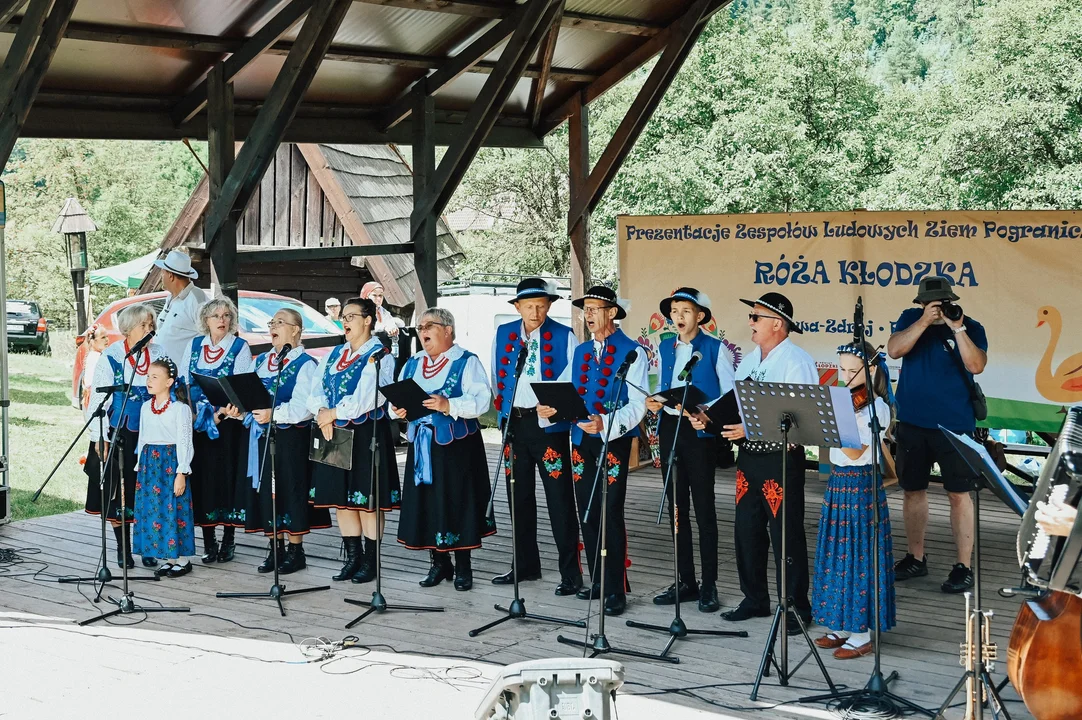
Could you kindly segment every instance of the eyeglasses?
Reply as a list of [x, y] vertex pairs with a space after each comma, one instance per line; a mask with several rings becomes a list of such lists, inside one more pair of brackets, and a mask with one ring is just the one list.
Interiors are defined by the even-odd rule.
[[296, 327], [297, 324], [281, 320], [272, 320], [267, 323], [268, 327], [272, 329], [282, 326], [292, 326]]
[[232, 320], [232, 314], [227, 312], [222, 313], [218, 313], [210, 316], [209, 315], [210, 319], [219, 320]]
[[356, 319], [362, 319], [367, 316], [360, 313], [351, 313], [342, 316], [342, 319], [348, 322], [352, 322]]
[[612, 309], [612, 306], [597, 307], [595, 306], [584, 306], [582, 310], [585, 316], [591, 316], [599, 313], [605, 311]]
[[418, 326], [418, 331], [425, 332], [432, 328], [436, 326], [443, 327], [450, 327], [447, 325], [442, 323], [434, 322], [431, 322]]
[[764, 319], [782, 320], [784, 319], [776, 316], [762, 315], [754, 313], [747, 315], [751, 321], [757, 323], [759, 320]]

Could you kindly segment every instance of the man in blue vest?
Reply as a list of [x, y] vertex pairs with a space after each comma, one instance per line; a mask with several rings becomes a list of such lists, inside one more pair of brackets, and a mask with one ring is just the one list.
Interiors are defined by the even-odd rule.
[[[701, 612], [715, 612], [721, 607], [716, 587], [718, 559], [718, 529], [714, 491], [715, 469], [717, 463], [716, 442], [712, 429], [708, 432], [701, 409], [691, 409], [685, 415], [676, 438], [675, 464], [671, 479], [676, 499], [675, 523], [672, 502], [668, 503], [671, 528], [680, 527], [677, 537], [677, 563], [680, 582], [654, 598], [655, 605], [666, 605], [698, 599], [698, 607]], [[731, 353], [720, 341], [699, 329], [712, 318], [709, 298], [694, 288], [682, 287], [660, 303], [660, 310], [677, 329], [678, 337], [674, 340], [664, 340], [660, 346], [661, 369], [659, 392], [691, 384], [705, 395], [706, 407], [734, 388], [734, 365]], [[667, 467], [679, 416], [675, 409], [666, 406], [655, 396], [646, 400], [647, 409], [660, 415], [659, 434], [663, 472]], [[702, 567], [702, 585], [697, 584], [690, 528], [686, 525], [689, 515], [689, 494], [695, 508]], [[688, 379], [681, 379], [684, 370], [697, 352], [699, 356]]]
[[[604, 613], [613, 616], [621, 615], [626, 610], [626, 592], [630, 590], [626, 572], [628, 564], [624, 510], [627, 474], [633, 438], [639, 436], [638, 425], [645, 414], [645, 396], [639, 389], [647, 384], [648, 359], [644, 349], [616, 327], [615, 321], [626, 317], [626, 309], [611, 288], [594, 286], [572, 304], [582, 309], [591, 338], [578, 345], [573, 352], [571, 363], [559, 379], [572, 382], [591, 413], [586, 421], [576, 423], [571, 432], [571, 468], [580, 515], [585, 513], [594, 493], [593, 505], [581, 526], [591, 574], [591, 584], [576, 595], [581, 599], [595, 599], [601, 596], [600, 579], [601, 482], [608, 482], [605, 543], [606, 548]], [[555, 408], [538, 405], [538, 416], [546, 420], [555, 414]], [[630, 360], [625, 383], [618, 380], [621, 368]], [[606, 433], [610, 435], [607, 456], [601, 457]], [[600, 465], [599, 484], [595, 492], [594, 481]]]
[[[537, 410], [538, 400], [531, 387], [533, 381], [556, 380], [570, 364], [576, 341], [572, 329], [547, 317], [552, 303], [559, 299], [552, 284], [540, 278], [526, 278], [518, 284], [515, 297], [511, 301], [522, 318], [498, 326], [491, 354], [492, 386], [496, 393], [494, 401], [500, 425], [510, 422], [509, 436], [512, 460], [504, 463], [509, 505], [514, 504], [515, 564], [520, 582], [541, 579], [541, 567], [537, 536], [537, 512], [535, 470], [540, 472], [547, 501], [549, 518], [558, 554], [561, 579], [555, 591], [556, 596], [569, 596], [582, 588], [582, 579], [574, 491], [570, 470], [570, 423], [539, 425]], [[513, 584], [513, 571], [492, 578], [496, 585]], [[515, 370], [520, 352], [525, 352], [526, 356], [517, 388]], [[515, 482], [511, 484], [509, 470], [512, 465]]]

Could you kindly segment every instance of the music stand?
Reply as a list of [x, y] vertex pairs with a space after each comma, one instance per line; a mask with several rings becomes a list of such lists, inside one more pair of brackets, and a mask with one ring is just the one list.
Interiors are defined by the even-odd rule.
[[[756, 700], [762, 679], [768, 675], [771, 663], [777, 669], [780, 685], [787, 686], [790, 679], [809, 657], [814, 659], [832, 693], [837, 691], [798, 612], [793, 614], [809, 648], [809, 654], [790, 671], [788, 653], [788, 628], [784, 627], [791, 599], [788, 592], [787, 512], [788, 508], [787, 469], [789, 444], [857, 448], [861, 446], [850, 391], [844, 388], [815, 385], [763, 382], [745, 380], [734, 383], [748, 441], [781, 443], [781, 531], [779, 600], [750, 697]], [[775, 641], [780, 641], [779, 658], [774, 655]]]

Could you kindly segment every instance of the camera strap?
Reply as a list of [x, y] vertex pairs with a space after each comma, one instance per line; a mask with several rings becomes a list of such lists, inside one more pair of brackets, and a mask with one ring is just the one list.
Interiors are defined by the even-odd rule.
[[944, 347], [952, 357], [963, 378], [967, 385], [976, 420], [981, 421], [987, 419], [987, 401], [982, 389], [966, 368], [957, 347], [953, 348], [946, 338], [940, 337], [941, 341]]

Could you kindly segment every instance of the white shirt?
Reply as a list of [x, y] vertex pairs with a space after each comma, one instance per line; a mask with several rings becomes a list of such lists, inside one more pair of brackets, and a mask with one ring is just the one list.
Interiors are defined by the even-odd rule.
[[819, 374], [814, 360], [808, 353], [787, 338], [769, 352], [765, 361], [761, 358], [761, 350], [758, 346], [741, 361], [735, 373], [735, 378], [739, 380], [749, 379], [761, 382], [793, 383], [819, 385]]
[[[146, 387], [146, 372], [150, 367], [145, 368], [142, 373], [135, 372], [131, 361], [122, 361], [126, 352], [124, 341], [112, 343], [105, 349], [95, 366], [90, 404], [91, 412], [104, 399], [105, 393], [97, 392], [96, 388], [113, 385], [115, 381], [112, 364], [108, 358], [123, 362], [123, 380], [126, 382], [134, 376], [133, 387]], [[147, 347], [150, 363], [165, 356], [163, 349], [157, 344], [152, 342]], [[89, 425], [90, 439], [95, 442], [101, 440], [97, 421]], [[108, 414], [112, 406], [111, 402], [105, 404], [105, 409]], [[145, 356], [141, 351], [137, 357], [141, 363]], [[107, 428], [109, 424], [107, 419], [103, 423]]]
[[[280, 425], [294, 425], [311, 419], [314, 413], [308, 410], [307, 404], [313, 387], [318, 387], [317, 362], [307, 362], [298, 371], [293, 393], [289, 401], [278, 403], [273, 412], [273, 420]], [[273, 349], [254, 370], [259, 377], [263, 379], [276, 377], [278, 371], [277, 354]], [[305, 352], [303, 345], [292, 349], [286, 356], [287, 368], [290, 363], [296, 362]], [[270, 367], [272, 358], [274, 358], [275, 370]], [[270, 393], [275, 388], [272, 383]]]
[[[449, 399], [449, 415], [455, 419], [464, 418], [468, 419], [480, 417], [489, 409], [492, 396], [483, 365], [477, 357], [473, 356], [467, 362], [463, 370], [461, 381], [462, 396]], [[413, 379], [424, 391], [433, 394], [444, 386], [451, 367], [463, 354], [464, 350], [455, 343], [451, 348], [433, 360], [429, 357], [429, 365], [439, 364], [445, 357], [448, 361], [433, 378], [425, 378], [423, 373], [424, 361], [428, 356], [423, 350], [414, 356], [418, 358]], [[407, 379], [404, 367], [400, 380]]]
[[372, 333], [381, 332], [385, 332], [390, 333], [391, 328], [401, 328], [405, 325], [403, 321], [393, 315], [381, 306], [377, 306], [376, 322]]
[[169, 296], [157, 320], [157, 328], [156, 341], [179, 368], [187, 366], [192, 340], [203, 333], [199, 319], [200, 308], [208, 301], [205, 291], [190, 283], [177, 297]]
[[[603, 438], [608, 432], [608, 425], [615, 421], [616, 425], [609, 440], [619, 438], [636, 428], [645, 415], [646, 409], [645, 401], [647, 396], [637, 388], [646, 388], [648, 381], [649, 360], [644, 349], [640, 345], [636, 350], [636, 360], [630, 367], [626, 375], [628, 402], [613, 413], [600, 414], [603, 426], [600, 434]], [[601, 360], [605, 346], [604, 342], [595, 339], [586, 341], [576, 346], [572, 354], [573, 355], [581, 348], [591, 347], [596, 359]], [[571, 382], [573, 365], [569, 363], [560, 377], [560, 381]], [[544, 428], [552, 424], [550, 420], [539, 419], [539, 425]], [[588, 410], [593, 409], [588, 405]]]
[[[520, 337], [527, 343], [527, 359], [515, 394], [514, 407], [525, 408], [535, 408], [538, 404], [538, 400], [532, 388], [532, 380], [544, 381], [543, 371], [540, 348], [541, 344], [541, 326], [526, 334], [524, 327], [520, 324]], [[490, 366], [492, 370], [491, 381], [492, 388], [498, 385], [497, 372], [499, 366], [496, 359], [498, 350], [497, 341], [493, 341]], [[567, 368], [572, 366], [574, 353], [577, 342], [571, 329], [567, 327]]]
[[135, 457], [140, 457], [142, 449], [149, 445], [175, 445], [178, 464], [176, 473], [191, 474], [191, 464], [194, 454], [192, 441], [193, 427], [193, 418], [191, 410], [187, 404], [173, 400], [161, 414], [154, 413], [152, 409], [152, 400], [148, 400], [141, 408], [140, 427]]
[[[714, 370], [719, 381], [721, 397], [734, 388], [734, 366], [732, 354], [726, 345], [721, 344]], [[693, 345], [681, 341], [678, 336], [676, 343], [673, 369], [669, 388], [683, 387], [688, 382], [679, 380], [679, 376], [694, 352]], [[673, 408], [665, 406], [665, 412], [672, 415], [678, 415], [677, 411]], [[720, 398], [711, 398], [705, 405], [710, 406]]]
[[[858, 466], [872, 464], [872, 439], [870, 405], [857, 412], [857, 424], [861, 444], [866, 447], [863, 453], [857, 460], [850, 459], [840, 448], [830, 448], [830, 462], [837, 466]], [[885, 431], [890, 421], [890, 411], [888, 406], [882, 398], [876, 397], [875, 402], [876, 414], [882, 431]], [[879, 452], [880, 464], [882, 464], [882, 451], [880, 447]]]
[[[219, 343], [214, 344], [209, 335], [205, 335], [200, 346], [197, 350], [196, 370], [197, 374], [210, 374], [224, 363], [230, 349], [236, 337], [234, 333], [228, 333]], [[232, 374], [240, 374], [253, 372], [255, 368], [255, 360], [246, 341], [238, 353], [235, 361]], [[190, 354], [189, 360], [177, 366], [182, 378], [188, 379], [190, 364]], [[209, 348], [212, 355], [218, 351], [222, 351], [215, 361], [207, 363], [203, 348]], [[189, 349], [191, 343], [189, 339]]]
[[[337, 419], [345, 421], [358, 418], [376, 409], [375, 402], [381, 408], [388, 402], [381, 392], [376, 399], [376, 364], [370, 360], [362, 370], [360, 379], [353, 393], [342, 398], [334, 407]], [[307, 405], [309, 412], [314, 415], [324, 408], [329, 408], [329, 401], [323, 389], [323, 379], [328, 373], [334, 378], [343, 372], [337, 369], [337, 360], [333, 365], [329, 364], [331, 352], [319, 361], [318, 368], [314, 371], [315, 379], [309, 390]], [[383, 345], [379, 338], [373, 337], [353, 353], [349, 344], [345, 344], [343, 353], [338, 359], [344, 364], [350, 359], [367, 353]], [[388, 355], [380, 361], [379, 386], [385, 386], [394, 383], [394, 359]]]

